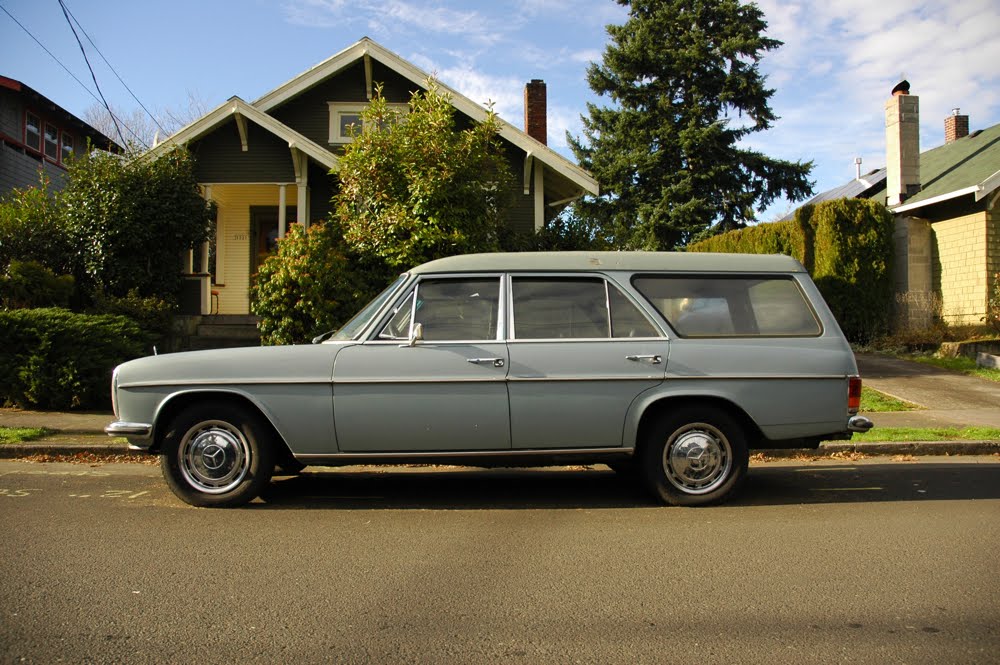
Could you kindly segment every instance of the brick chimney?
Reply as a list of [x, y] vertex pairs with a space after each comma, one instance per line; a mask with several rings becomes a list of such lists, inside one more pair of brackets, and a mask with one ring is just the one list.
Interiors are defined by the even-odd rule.
[[547, 100], [546, 85], [544, 81], [539, 79], [534, 79], [525, 85], [524, 97], [525, 132], [530, 136], [543, 144], [547, 144]]
[[887, 206], [899, 205], [920, 190], [919, 101], [919, 97], [909, 94], [909, 83], [904, 80], [893, 88], [891, 98], [885, 103], [887, 184]]
[[945, 143], [947, 144], [969, 135], [969, 115], [960, 115], [960, 109], [956, 107], [952, 111], [952, 115], [945, 119]]

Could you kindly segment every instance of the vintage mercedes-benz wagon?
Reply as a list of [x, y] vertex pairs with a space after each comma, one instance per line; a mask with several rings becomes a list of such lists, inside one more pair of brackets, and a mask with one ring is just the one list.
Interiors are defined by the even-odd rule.
[[276, 467], [416, 462], [485, 466], [602, 463], [639, 478], [658, 500], [680, 506], [718, 502], [736, 490], [747, 474], [749, 448], [814, 447], [823, 439], [843, 439], [872, 425], [858, 414], [861, 383], [852, 351], [813, 282], [798, 261], [784, 256], [660, 253], [573, 252], [465, 255], [429, 262], [404, 274], [337, 332], [306, 345], [233, 349], [160, 355], [126, 362], [114, 371], [112, 390], [116, 421], [105, 428], [109, 435], [128, 437], [132, 447], [159, 454], [166, 482], [183, 501], [200, 506], [238, 506], [253, 500], [269, 482]]

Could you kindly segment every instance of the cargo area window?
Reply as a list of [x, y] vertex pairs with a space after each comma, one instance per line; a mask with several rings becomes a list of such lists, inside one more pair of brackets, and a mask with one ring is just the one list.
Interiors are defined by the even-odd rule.
[[633, 278], [633, 285], [663, 316], [681, 337], [784, 336], [818, 336], [821, 332], [821, 327], [813, 311], [793, 278], [780, 276], [689, 277], [685, 276], [646, 275]]

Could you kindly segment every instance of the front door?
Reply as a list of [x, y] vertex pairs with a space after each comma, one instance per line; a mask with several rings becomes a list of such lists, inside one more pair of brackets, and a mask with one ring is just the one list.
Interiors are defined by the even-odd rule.
[[[399, 303], [375, 339], [343, 349], [336, 358], [334, 370], [334, 407], [337, 439], [341, 452], [433, 452], [501, 450], [510, 449], [510, 429], [506, 380], [508, 360], [507, 347], [501, 337], [500, 310], [500, 276], [478, 276], [422, 279]], [[418, 324], [422, 330], [422, 338], [410, 345], [408, 341]]]
[[[279, 208], [275, 206], [255, 206], [250, 209], [251, 220], [250, 257], [250, 275], [256, 274], [260, 266], [269, 255], [275, 251], [277, 245], [279, 226]], [[286, 207], [286, 220], [289, 225], [296, 219], [296, 207]]]

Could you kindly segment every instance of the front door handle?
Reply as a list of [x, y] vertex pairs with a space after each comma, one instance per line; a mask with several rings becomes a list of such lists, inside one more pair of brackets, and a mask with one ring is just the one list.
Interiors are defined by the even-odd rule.
[[636, 362], [644, 361], [648, 362], [652, 364], [662, 364], [662, 356], [657, 354], [653, 354], [649, 355], [627, 355], [625, 359]]
[[500, 368], [504, 367], [505, 363], [505, 358], [468, 358], [467, 362], [475, 364], [492, 364], [495, 368]]

